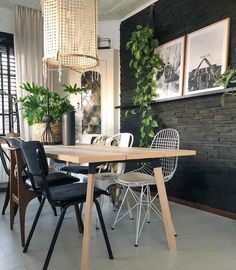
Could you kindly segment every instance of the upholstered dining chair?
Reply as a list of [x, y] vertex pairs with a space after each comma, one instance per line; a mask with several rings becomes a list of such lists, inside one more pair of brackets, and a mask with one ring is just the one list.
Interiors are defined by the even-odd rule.
[[[125, 163], [109, 164], [107, 164], [97, 167], [97, 173], [95, 176], [95, 186], [104, 190], [107, 190], [110, 185], [116, 184], [115, 180], [118, 176], [124, 172], [125, 168]], [[133, 135], [130, 133], [118, 133], [108, 138], [105, 136], [100, 136], [92, 139], [91, 144], [111, 146], [126, 147], [132, 147], [134, 139]], [[83, 166], [75, 164], [71, 164], [71, 165], [63, 167], [61, 170], [68, 173], [73, 173], [80, 174], [84, 175], [85, 180], [88, 173], [88, 166]], [[102, 209], [104, 201], [104, 196], [100, 196], [99, 201]], [[98, 228], [98, 223], [96, 220], [96, 228]]]
[[[48, 267], [57, 239], [60, 230], [62, 225], [65, 214], [67, 210], [70, 206], [74, 207], [76, 215], [79, 228], [80, 231], [83, 232], [83, 223], [80, 210], [78, 204], [84, 203], [86, 200], [87, 183], [76, 183], [66, 184], [58, 186], [49, 186], [47, 177], [48, 179], [47, 161], [45, 153], [43, 146], [40, 142], [30, 141], [32, 142], [22, 142], [21, 147], [24, 157], [26, 161], [28, 171], [30, 178], [31, 184], [33, 189], [37, 192], [37, 184], [36, 180], [39, 176], [42, 180], [42, 184], [45, 190], [41, 193], [43, 197], [31, 229], [24, 248], [23, 253], [27, 252], [28, 248], [36, 226], [44, 204], [46, 199], [48, 200], [51, 206], [58, 207], [62, 209], [47, 255], [44, 264], [43, 269], [46, 270]], [[108, 253], [110, 259], [113, 259], [113, 256], [109, 240], [107, 234], [102, 214], [97, 198], [102, 194], [107, 195], [109, 194], [101, 189], [94, 187], [94, 202], [97, 210], [101, 225]]]
[[[150, 222], [150, 209], [162, 220], [163, 220], [162, 214], [155, 204], [154, 202], [158, 195], [158, 191], [154, 197], [151, 196], [150, 187], [156, 183], [152, 166], [148, 163], [144, 163], [141, 167], [133, 171], [122, 174], [115, 181], [126, 189], [123, 199], [112, 226], [112, 229], [114, 229], [116, 224], [126, 216], [134, 209], [136, 208], [137, 212], [136, 225], [135, 246], [138, 246], [138, 241], [142, 231], [145, 221]], [[151, 144], [151, 148], [162, 149], [179, 149], [179, 136], [178, 132], [174, 129], [168, 128], [169, 129], [164, 129], [158, 132], [154, 138]], [[177, 167], [178, 157], [169, 157], [167, 158], [162, 158], [161, 161], [162, 171], [164, 178], [165, 182], [169, 181], [173, 176], [175, 172]], [[121, 215], [121, 211], [125, 201], [127, 201], [129, 197], [129, 194], [134, 201], [134, 205]], [[143, 211], [145, 206], [144, 217], [142, 223], [141, 222], [142, 209]], [[141, 188], [139, 193], [136, 192], [137, 188]], [[175, 234], [174, 226], [173, 228], [173, 233]]]
[[[71, 163], [73, 164], [69, 164], [60, 168], [60, 171], [64, 172], [68, 174], [72, 174], [77, 177], [77, 176], [82, 175], [87, 175], [88, 173], [88, 164], [81, 165], [79, 164], [75, 164]], [[93, 136], [91, 139], [90, 144], [102, 144], [104, 141], [104, 145], [107, 137], [107, 136], [101, 135], [103, 136]], [[106, 171], [99, 168], [97, 168], [97, 172], [102, 171]]]
[[[100, 170], [95, 176], [95, 186], [105, 190], [108, 190], [108, 188], [116, 183], [115, 181], [120, 174], [124, 173], [125, 167], [125, 163], [119, 162], [120, 163], [112, 164], [106, 164], [105, 167], [108, 171], [104, 172]], [[106, 144], [107, 145], [113, 147], [111, 146], [126, 147], [132, 147], [134, 139], [134, 136], [130, 133], [118, 133], [107, 139]], [[104, 197], [101, 197], [100, 202], [102, 208], [104, 202], [104, 200], [103, 202]], [[115, 203], [115, 199], [111, 200]], [[113, 196], [112, 193], [111, 196]]]

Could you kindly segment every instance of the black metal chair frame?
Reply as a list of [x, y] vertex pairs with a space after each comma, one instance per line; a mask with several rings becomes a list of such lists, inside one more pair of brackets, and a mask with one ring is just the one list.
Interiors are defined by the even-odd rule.
[[[78, 225], [80, 233], [83, 233], [83, 223], [81, 215], [81, 211], [77, 205], [85, 203], [85, 199], [81, 199], [71, 201], [67, 201], [53, 200], [51, 195], [50, 188], [47, 182], [46, 175], [44, 171], [44, 164], [46, 156], [42, 145], [40, 148], [40, 142], [28, 142], [37, 144], [38, 148], [36, 148], [36, 158], [30, 157], [32, 156], [27, 156], [27, 150], [25, 150], [25, 145], [27, 142], [21, 143], [21, 148], [25, 158], [32, 185], [33, 187], [34, 176], [41, 176], [43, 180], [45, 190], [46, 191], [42, 193], [43, 197], [39, 207], [24, 248], [22, 252], [26, 253], [28, 249], [30, 243], [38, 221], [44, 204], [46, 199], [48, 200], [51, 206], [58, 207], [62, 209], [55, 231], [44, 263], [43, 270], [47, 269], [59, 234], [64, 218], [65, 214], [67, 210], [70, 206], [74, 206], [75, 211]], [[104, 221], [99, 203], [96, 198], [102, 194], [94, 194], [94, 201], [97, 211], [105, 241], [108, 253], [110, 259], [113, 259], [113, 255], [106, 229]], [[77, 185], [86, 185], [84, 182]], [[61, 185], [60, 188], [64, 188]], [[84, 198], [87, 196], [84, 194]], [[36, 166], [35, 161], [37, 164]]]
[[2, 210], [2, 215], [5, 215], [5, 212], [9, 202], [10, 196], [9, 198], [10, 190], [10, 182], [9, 184], [10, 171], [7, 165], [7, 161], [10, 161], [10, 159], [6, 152], [4, 150], [1, 145], [1, 143], [7, 144], [9, 147], [10, 145], [6, 138], [0, 137], [0, 142], [1, 140], [0, 147], [0, 156], [4, 170], [8, 177], [8, 181], [6, 190], [6, 194]]

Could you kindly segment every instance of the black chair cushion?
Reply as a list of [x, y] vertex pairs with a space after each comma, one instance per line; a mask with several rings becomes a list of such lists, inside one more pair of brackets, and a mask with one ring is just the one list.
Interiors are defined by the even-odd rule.
[[[60, 169], [61, 171], [73, 173], [78, 174], [83, 174], [87, 175], [88, 173], [88, 166], [72, 165], [68, 166], [65, 166]], [[108, 170], [106, 169], [101, 169], [100, 173], [101, 172], [108, 172]], [[99, 168], [96, 168], [96, 173], [100, 172], [99, 171]]]
[[[69, 184], [60, 186], [50, 187], [50, 192], [52, 200], [53, 201], [58, 203], [63, 202], [69, 202], [67, 201], [73, 202], [77, 201], [82, 203], [86, 201], [86, 199], [87, 183], [76, 183], [72, 184]], [[96, 198], [100, 196], [101, 195], [108, 195], [110, 194], [103, 190], [96, 187], [94, 187], [94, 198]], [[46, 196], [46, 192], [42, 193]]]
[[[48, 174], [47, 179], [49, 186], [64, 185], [80, 181], [80, 179], [60, 172], [54, 172]], [[37, 189], [40, 189], [44, 187], [42, 178], [38, 176], [35, 176], [34, 178], [35, 184]], [[27, 179], [25, 182], [26, 185], [31, 188], [32, 187], [30, 179]]]
[[88, 166], [72, 165], [68, 166], [65, 166], [60, 169], [61, 171], [74, 173], [77, 174], [88, 174]]

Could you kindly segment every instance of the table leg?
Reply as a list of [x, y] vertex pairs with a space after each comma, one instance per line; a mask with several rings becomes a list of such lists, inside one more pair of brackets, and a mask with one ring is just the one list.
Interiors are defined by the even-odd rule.
[[161, 167], [158, 167], [154, 169], [154, 170], [156, 182], [157, 187], [159, 196], [160, 204], [163, 217], [166, 234], [168, 245], [170, 251], [175, 251], [176, 249], [176, 243], [174, 234], [173, 229], [173, 225], [170, 212], [165, 185]]
[[88, 174], [87, 188], [86, 203], [86, 208], [84, 226], [84, 231], [82, 248], [81, 265], [81, 270], [87, 270], [89, 269], [89, 265], [90, 245], [90, 236], [92, 221], [93, 198], [94, 190], [94, 180], [95, 182], [94, 174]]

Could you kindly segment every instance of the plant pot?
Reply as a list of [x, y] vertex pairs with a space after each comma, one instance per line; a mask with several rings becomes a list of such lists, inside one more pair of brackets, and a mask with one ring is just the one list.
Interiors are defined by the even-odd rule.
[[64, 112], [62, 116], [62, 141], [63, 145], [75, 145], [75, 112], [73, 111], [71, 112]]
[[[61, 123], [51, 123], [51, 127], [53, 135], [54, 143], [57, 144], [61, 144], [62, 142], [62, 127]], [[46, 124], [44, 123], [37, 123], [32, 126], [32, 139], [34, 140], [41, 141], [42, 139], [42, 134], [44, 131], [46, 127]]]

